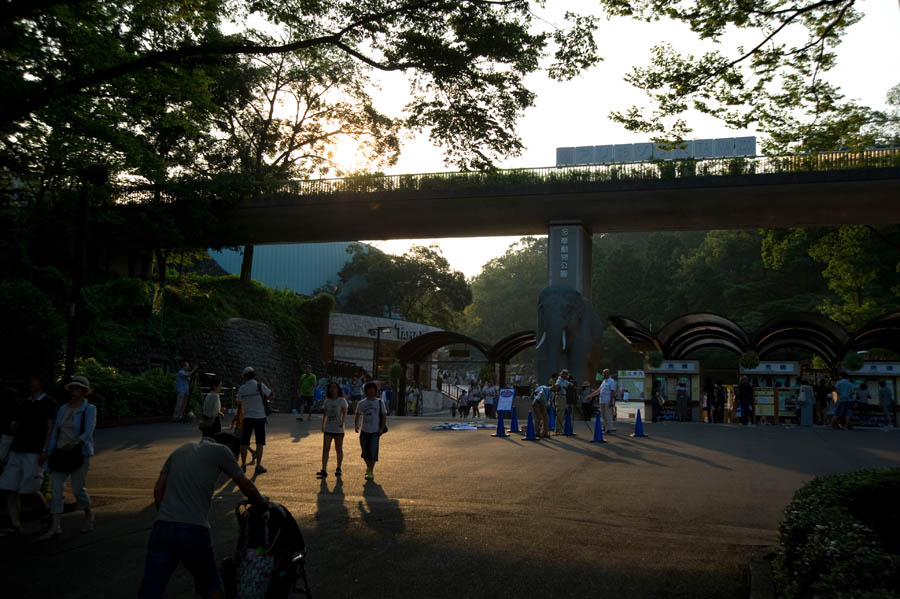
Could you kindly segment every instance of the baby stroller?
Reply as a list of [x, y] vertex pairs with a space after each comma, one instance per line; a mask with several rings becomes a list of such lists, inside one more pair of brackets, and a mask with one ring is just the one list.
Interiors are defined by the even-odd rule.
[[302, 534], [291, 513], [282, 505], [271, 501], [266, 507], [250, 506], [245, 501], [234, 509], [239, 528], [239, 535], [234, 557], [225, 558], [221, 566], [226, 597], [230, 599], [286, 599], [302, 593], [307, 599], [312, 599], [305, 570], [306, 549]]

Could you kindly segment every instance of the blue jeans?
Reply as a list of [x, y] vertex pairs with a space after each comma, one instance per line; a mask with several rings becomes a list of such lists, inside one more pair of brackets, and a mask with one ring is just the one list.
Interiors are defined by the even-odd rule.
[[203, 526], [178, 522], [156, 521], [153, 526], [148, 545], [144, 575], [139, 594], [139, 599], [153, 599], [162, 598], [167, 584], [179, 562], [183, 562], [194, 579], [196, 594], [205, 597], [219, 590], [223, 587], [216, 565], [209, 529]]

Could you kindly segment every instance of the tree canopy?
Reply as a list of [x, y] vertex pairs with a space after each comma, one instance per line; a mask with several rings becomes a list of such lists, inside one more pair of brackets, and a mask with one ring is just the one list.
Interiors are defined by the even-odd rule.
[[472, 302], [472, 292], [462, 273], [451, 270], [448, 262], [436, 247], [415, 246], [401, 256], [390, 255], [361, 244], [351, 244], [346, 251], [352, 256], [338, 274], [339, 282], [325, 287], [338, 299], [338, 309], [352, 313], [397, 318], [427, 324], [449, 330], [455, 329], [463, 310]]
[[[602, 318], [613, 315], [630, 317], [657, 331], [673, 318], [689, 312], [713, 312], [729, 317], [750, 332], [777, 314], [796, 311], [817, 312], [834, 319], [853, 332], [872, 317], [900, 309], [900, 226], [880, 226], [777, 230], [722, 230], [689, 233], [607, 234], [593, 237], [592, 303]], [[535, 328], [537, 295], [546, 284], [546, 238], [523, 238], [502, 256], [488, 263], [472, 281], [473, 301], [467, 311], [462, 331], [490, 343], [516, 331]], [[609, 328], [598, 351], [610, 363], [620, 367], [641, 367], [641, 359]]]

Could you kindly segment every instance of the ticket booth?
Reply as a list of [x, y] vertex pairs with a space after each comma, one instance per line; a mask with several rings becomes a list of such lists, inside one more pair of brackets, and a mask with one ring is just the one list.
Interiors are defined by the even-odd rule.
[[666, 397], [666, 401], [663, 408], [660, 412], [660, 418], [666, 420], [676, 420], [678, 415], [677, 410], [677, 401], [678, 389], [681, 384], [688, 394], [688, 402], [691, 421], [700, 421], [701, 414], [700, 375], [699, 362], [694, 360], [684, 360], [680, 361], [665, 361], [657, 368], [645, 367], [644, 374], [644, 393], [645, 409], [649, 414], [651, 409], [650, 405], [653, 382], [659, 380]]
[[[897, 391], [900, 380], [900, 362], [865, 362], [860, 370], [848, 371], [848, 378], [854, 385], [857, 395], [864, 384], [866, 386], [869, 396], [866, 403], [858, 402], [854, 408], [854, 423], [858, 426], [883, 426], [887, 424], [898, 425], [898, 398]], [[885, 382], [892, 401], [889, 417], [891, 422], [886, 421], [879, 402], [880, 382]]]
[[747, 376], [754, 388], [754, 420], [757, 424], [762, 423], [773, 424], [799, 422], [796, 403], [799, 390], [799, 362], [760, 362], [754, 369], [739, 368], [741, 377]]

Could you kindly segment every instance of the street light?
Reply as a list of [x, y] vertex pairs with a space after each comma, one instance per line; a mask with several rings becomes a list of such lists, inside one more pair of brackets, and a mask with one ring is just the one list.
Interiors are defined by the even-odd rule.
[[381, 333], [388, 334], [392, 331], [391, 327], [385, 326], [368, 329], [368, 334], [376, 336], [373, 355], [373, 365], [372, 374], [375, 379], [379, 378], [377, 372], [378, 364], [378, 356]]

